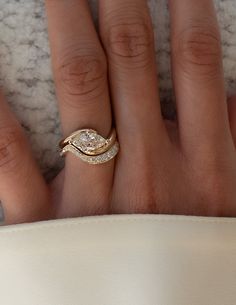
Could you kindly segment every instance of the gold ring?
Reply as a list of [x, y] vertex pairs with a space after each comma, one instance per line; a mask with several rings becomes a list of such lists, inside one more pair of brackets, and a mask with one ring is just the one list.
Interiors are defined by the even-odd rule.
[[85, 162], [92, 164], [99, 164], [107, 162], [112, 159], [116, 156], [119, 150], [119, 146], [118, 142], [116, 138], [116, 132], [114, 128], [113, 128], [110, 133], [107, 139], [98, 134], [97, 130], [89, 129], [81, 129], [74, 132], [69, 136], [61, 141], [60, 141], [59, 145], [61, 149], [60, 155], [63, 156], [66, 152], [71, 152], [81, 159]]

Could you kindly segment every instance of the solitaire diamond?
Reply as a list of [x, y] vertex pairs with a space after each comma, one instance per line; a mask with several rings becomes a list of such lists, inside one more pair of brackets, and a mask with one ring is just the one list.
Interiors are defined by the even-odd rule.
[[114, 128], [113, 128], [109, 135], [107, 139], [98, 134], [97, 130], [89, 129], [81, 129], [73, 133], [68, 137], [62, 140], [59, 144], [62, 149], [60, 153], [62, 157], [66, 152], [70, 152], [77, 156], [84, 161], [91, 164], [97, 164], [104, 163], [114, 158], [117, 154], [119, 150], [119, 144], [116, 139], [116, 132]]
[[95, 132], [96, 131], [89, 130], [85, 130], [87, 131], [82, 131], [80, 134], [75, 136], [72, 141], [72, 144], [78, 148], [82, 151], [86, 153], [90, 153], [102, 147], [106, 144], [106, 140]]

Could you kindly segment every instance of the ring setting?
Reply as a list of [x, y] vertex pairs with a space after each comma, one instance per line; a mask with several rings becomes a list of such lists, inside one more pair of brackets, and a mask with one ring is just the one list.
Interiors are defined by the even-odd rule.
[[61, 149], [60, 155], [63, 156], [68, 152], [71, 152], [85, 162], [92, 164], [99, 164], [107, 162], [114, 158], [117, 154], [119, 150], [119, 145], [116, 139], [116, 132], [114, 128], [113, 128], [110, 134], [107, 139], [98, 134], [97, 130], [91, 129], [81, 129], [74, 132], [69, 136], [61, 141], [60, 141], [59, 145]]

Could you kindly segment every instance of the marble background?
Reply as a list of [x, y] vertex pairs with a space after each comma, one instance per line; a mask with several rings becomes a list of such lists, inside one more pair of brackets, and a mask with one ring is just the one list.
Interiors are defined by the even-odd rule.
[[[38, 162], [43, 173], [47, 179], [51, 179], [60, 169], [63, 165], [63, 160], [59, 157], [57, 145], [60, 138], [60, 125], [50, 63], [50, 56], [43, 0], [0, 0], [0, 83], [3, 87], [9, 103], [27, 133], [32, 146], [34, 155]], [[172, 101], [173, 93], [171, 81], [169, 56], [170, 52], [169, 43], [169, 19], [167, 7], [167, 0], [150, 0], [149, 4], [153, 20], [156, 42], [156, 52], [159, 69], [160, 83], [163, 111], [166, 116], [172, 116], [174, 109]], [[229, 94], [236, 93], [236, 0], [218, 0], [215, 1], [222, 34], [226, 85]], [[90, 1], [94, 17], [96, 22], [96, 7], [97, 1]]]

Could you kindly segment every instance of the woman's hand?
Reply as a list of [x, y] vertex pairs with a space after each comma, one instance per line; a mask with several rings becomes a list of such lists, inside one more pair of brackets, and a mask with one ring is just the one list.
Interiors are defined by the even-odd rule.
[[152, 25], [146, 1], [142, 0], [99, 0], [99, 35], [95, 30], [87, 2], [83, 0], [46, 0], [53, 66], [63, 134], [65, 137], [77, 129], [86, 128], [94, 128], [106, 138], [115, 123], [121, 150], [115, 159], [99, 166], [85, 163], [70, 153], [66, 154], [65, 167], [48, 187], [31, 155], [29, 145], [19, 125], [2, 97], [0, 117], [0, 196], [4, 209], [6, 224], [56, 218], [91, 215], [126, 213], [151, 213], [219, 216], [236, 216], [236, 106], [232, 100], [227, 104], [223, 73], [220, 35], [212, 0], [193, 0], [169, 1], [171, 20], [172, 72], [177, 104], [178, 122], [171, 122], [163, 119], [161, 113], [155, 57]]

